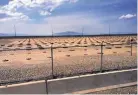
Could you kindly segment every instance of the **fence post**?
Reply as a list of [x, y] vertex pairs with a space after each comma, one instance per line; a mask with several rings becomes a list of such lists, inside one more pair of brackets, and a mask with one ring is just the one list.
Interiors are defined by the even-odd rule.
[[132, 47], [133, 49], [132, 43], [133, 39], [132, 38], [130, 42], [131, 44], [131, 57], [132, 55]]
[[46, 94], [48, 94], [48, 82], [46, 78], [45, 80], [46, 90]]
[[53, 43], [51, 43], [51, 56], [52, 68], [51, 66], [52, 72], [52, 78], [54, 78], [53, 69]]
[[104, 47], [103, 42], [102, 40], [101, 47], [101, 63], [100, 72], [102, 72], [103, 59], [103, 45]]

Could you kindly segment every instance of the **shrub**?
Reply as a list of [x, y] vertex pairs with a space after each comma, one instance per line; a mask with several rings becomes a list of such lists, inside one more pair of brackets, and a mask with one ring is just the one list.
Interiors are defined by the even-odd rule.
[[70, 49], [69, 51], [76, 51], [74, 49]]
[[104, 47], [107, 49], [112, 49], [112, 47]]
[[68, 57], [70, 57], [70, 55], [65, 55]]
[[117, 46], [114, 48], [123, 48], [121, 46]]
[[4, 59], [3, 62], [6, 62], [10, 60]]
[[1, 46], [5, 46], [3, 43]]
[[26, 60], [31, 60], [31, 58], [26, 58]]

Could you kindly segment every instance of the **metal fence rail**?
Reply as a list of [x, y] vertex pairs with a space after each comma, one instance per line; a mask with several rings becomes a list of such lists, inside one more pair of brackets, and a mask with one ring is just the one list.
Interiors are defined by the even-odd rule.
[[[69, 73], [74, 70], [75, 71], [73, 68], [80, 69], [81, 71], [82, 72], [73, 73], [69, 74], [69, 76], [71, 76], [75, 75], [91, 73], [102, 72], [110, 70], [114, 70], [118, 69], [116, 70], [122, 69], [135, 68], [137, 67], [137, 63], [136, 65], [135, 62], [133, 66], [129, 65], [131, 66], [127, 66], [121, 67], [120, 65], [116, 68], [111, 69], [111, 68], [104, 69], [105, 67], [104, 61], [104, 57], [106, 57], [106, 55], [104, 55], [104, 47], [111, 46], [111, 45], [116, 46], [120, 45], [122, 46], [126, 45], [130, 45], [129, 52], [129, 57], [133, 56], [133, 45], [137, 45], [136, 44], [131, 42], [130, 44], [107, 44], [105, 45], [103, 44], [107, 42], [101, 42], [103, 43], [99, 43], [99, 45], [93, 45], [95, 44], [89, 45], [84, 45], [68, 46], [54, 47], [52, 43], [51, 46], [52, 47], [42, 48], [37, 48], [23, 49], [17, 48], [19, 49], [6, 49], [0, 50], [0, 52], [16, 51], [20, 51], [27, 50], [25, 51], [36, 50], [45, 50], [49, 49], [50, 51], [50, 57], [49, 57], [51, 61], [51, 64], [48, 65], [50, 70], [49, 73], [50, 73], [47, 77], [45, 73], [44, 76], [36, 77], [35, 76], [31, 78], [26, 79], [21, 77], [20, 78], [19, 80], [4, 80], [0, 82], [0, 85], [10, 84], [15, 83], [29, 81], [36, 80], [47, 79], [51, 79], [61, 77], [68, 76], [68, 75], [68, 73], [64, 75], [64, 70], [68, 70], [71, 69]], [[76, 67], [76, 65], [74, 64], [63, 66], [62, 67], [59, 63], [59, 67], [58, 68], [58, 63], [55, 63], [59, 60], [55, 59], [55, 50], [58, 49], [62, 48], [65, 49], [75, 48], [79, 48], [79, 47], [84, 49], [86, 52], [87, 50], [87, 49], [85, 50], [85, 48], [97, 47], [100, 48], [99, 52], [96, 57], [97, 58], [98, 58], [100, 63], [97, 63], [101, 65], [97, 65], [95, 66], [100, 66], [96, 68], [101, 68], [96, 70], [91, 69], [90, 71], [87, 71], [82, 70], [82, 69], [84, 69], [82, 68], [87, 69], [87, 67], [84, 63], [80, 64], [76, 62], [80, 67]], [[63, 73], [62, 71], [61, 74], [55, 71], [55, 67], [57, 69], [61, 68], [63, 69]], [[22, 69], [22, 68], [23, 67], [19, 68], [19, 72], [17, 71], [15, 72], [21, 73], [18, 75], [22, 75], [23, 71], [24, 72]], [[84, 59], [82, 62], [86, 62], [87, 60]], [[67, 59], [71, 62], [73, 62], [73, 60]], [[88, 62], [89, 66], [91, 65], [91, 62]], [[67, 54], [68, 57], [71, 57], [69, 56], [71, 55]], [[45, 65], [45, 68], [47, 68], [47, 65]], [[13, 75], [9, 76], [7, 77], [13, 77], [11, 76]], [[86, 55], [88, 54], [83, 54]], [[56, 75], [54, 74], [57, 73]], [[87, 58], [86, 56], [85, 58]], [[136, 61], [135, 59], [134, 61]], [[58, 62], [60, 63], [60, 61]], [[95, 64], [97, 64], [96, 62]], [[80, 68], [81, 66], [81, 69]], [[41, 68], [40, 69], [41, 71]], [[10, 70], [9, 71], [10, 73]]]

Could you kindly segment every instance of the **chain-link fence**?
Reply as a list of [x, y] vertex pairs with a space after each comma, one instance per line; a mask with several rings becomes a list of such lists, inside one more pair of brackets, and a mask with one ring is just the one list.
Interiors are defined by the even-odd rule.
[[54, 40], [50, 38], [42, 39], [35, 38], [27, 39], [16, 39], [16, 41], [12, 41], [5, 44], [0, 44], [0, 84], [14, 83], [28, 81], [34, 80], [47, 79], [63, 77], [79, 75], [91, 73], [101, 72], [105, 71], [114, 70], [119, 70], [124, 69], [133, 68], [137, 67], [137, 55], [136, 57], [137, 52], [136, 48], [137, 48], [136, 40], [134, 37], [133, 40], [129, 40], [129, 37], [125, 37], [121, 39], [117, 38], [113, 38], [116, 40], [106, 41], [104, 39], [106, 38], [102, 37], [103, 40], [99, 40], [100, 38], [82, 37], [79, 38], [69, 38], [65, 40], [62, 38], [55, 38]]

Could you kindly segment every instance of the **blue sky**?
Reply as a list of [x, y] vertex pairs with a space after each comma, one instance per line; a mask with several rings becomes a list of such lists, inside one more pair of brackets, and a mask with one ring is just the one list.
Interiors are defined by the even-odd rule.
[[54, 33], [69, 31], [81, 32], [83, 26], [85, 34], [107, 34], [109, 31], [109, 25], [110, 23], [111, 33], [136, 33], [137, 31], [137, 0], [0, 0], [0, 33], [13, 33], [13, 27], [14, 23], [16, 25], [17, 33], [19, 34], [40, 35], [51, 35], [51, 26], [52, 26]]

